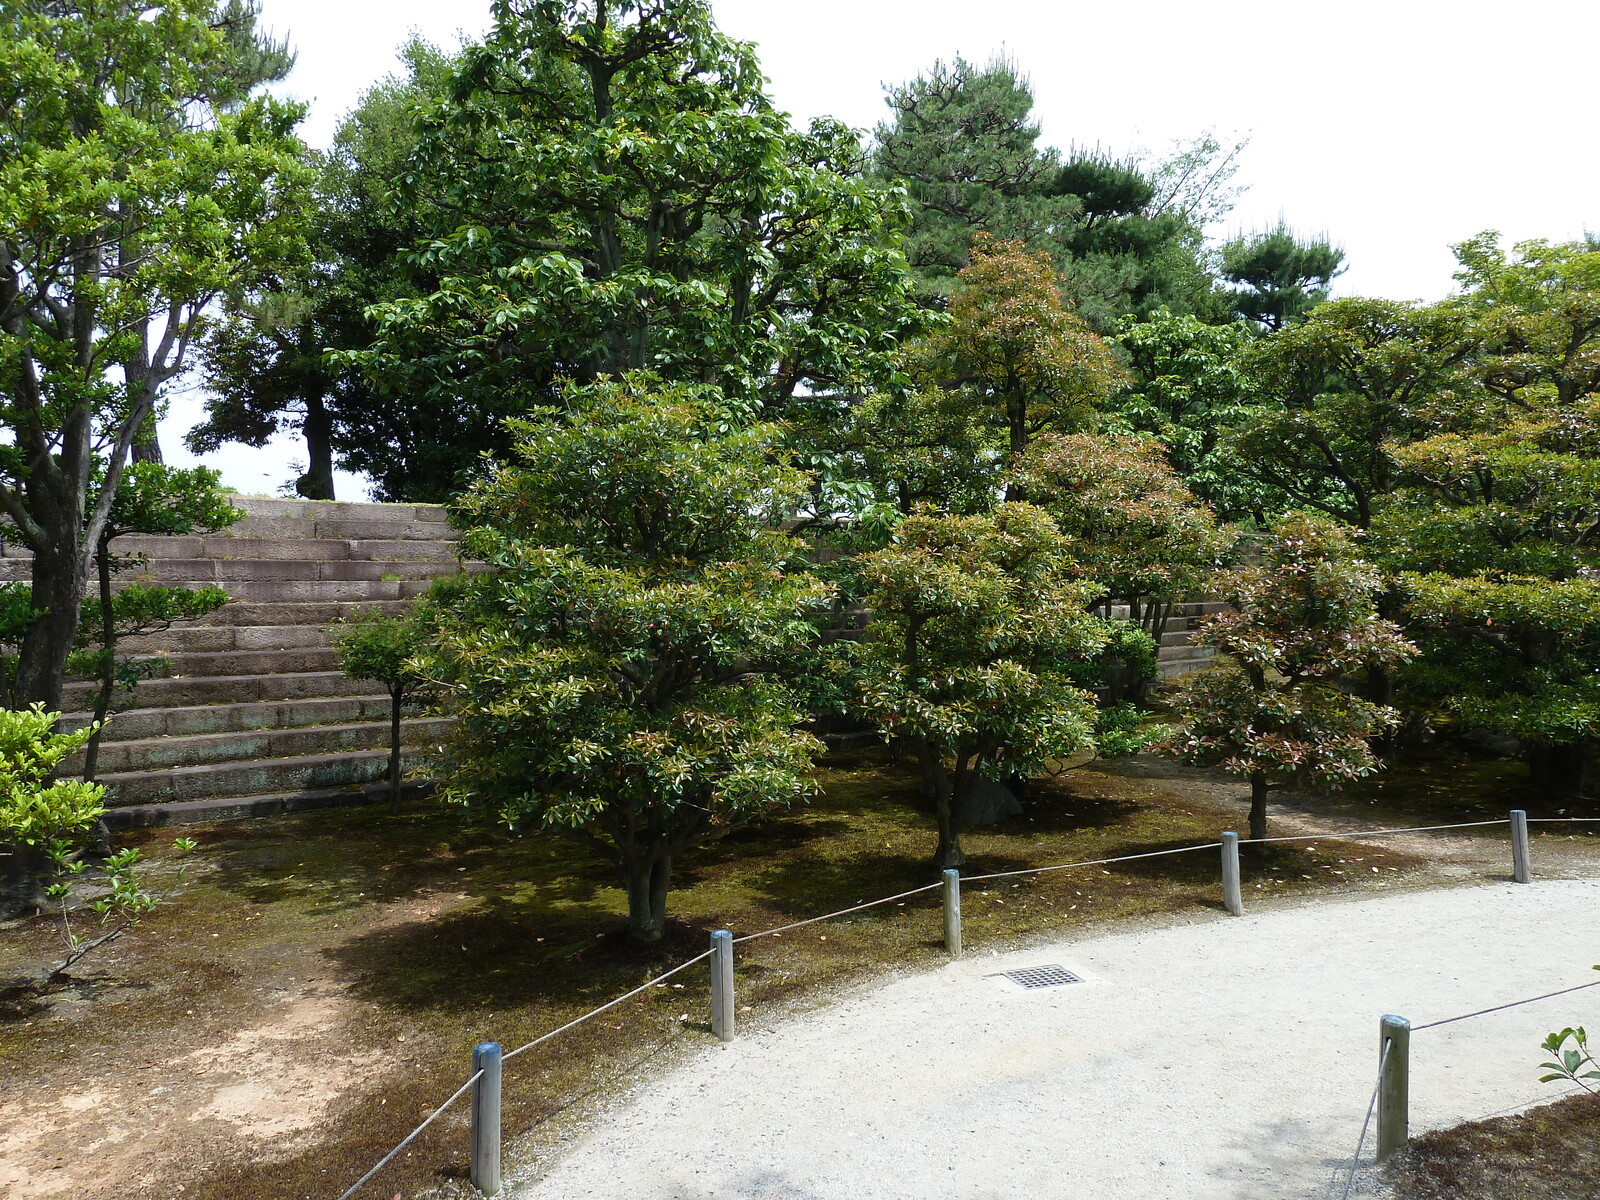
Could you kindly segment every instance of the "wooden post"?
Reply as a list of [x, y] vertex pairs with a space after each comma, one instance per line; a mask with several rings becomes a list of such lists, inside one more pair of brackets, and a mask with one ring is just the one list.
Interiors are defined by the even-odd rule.
[[1531, 861], [1527, 815], [1525, 810], [1511, 810], [1510, 817], [1514, 883], [1522, 884], [1531, 883]]
[[478, 1191], [487, 1196], [497, 1195], [501, 1188], [501, 1099], [503, 1058], [501, 1045], [488, 1041], [477, 1045], [472, 1052], [473, 1073], [483, 1072], [472, 1088], [470, 1181]]
[[959, 958], [963, 953], [961, 919], [960, 872], [955, 869], [945, 869], [942, 873], [944, 938], [947, 951], [952, 957]]
[[1384, 1015], [1380, 1027], [1380, 1075], [1377, 1103], [1377, 1160], [1381, 1162], [1406, 1145], [1409, 1137], [1409, 1037], [1411, 1030], [1409, 1021], [1398, 1016]]
[[729, 930], [716, 930], [711, 935], [711, 1022], [713, 1034], [724, 1042], [733, 1040], [735, 1032], [733, 953], [733, 937]]
[[1228, 831], [1221, 834], [1222, 879], [1224, 904], [1228, 912], [1235, 916], [1242, 916], [1244, 911], [1242, 899], [1239, 836], [1236, 832]]

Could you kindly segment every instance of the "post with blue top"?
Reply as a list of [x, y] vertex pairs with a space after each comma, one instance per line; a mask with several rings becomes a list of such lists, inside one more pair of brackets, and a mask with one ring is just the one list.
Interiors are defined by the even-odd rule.
[[502, 1049], [498, 1043], [486, 1042], [475, 1046], [472, 1061], [474, 1075], [481, 1073], [472, 1088], [470, 1182], [484, 1196], [495, 1196], [501, 1189], [501, 1097], [503, 1060]]
[[711, 1022], [713, 1034], [723, 1042], [733, 1041], [735, 1031], [733, 955], [733, 937], [729, 930], [716, 930], [711, 935]]
[[1242, 916], [1244, 911], [1242, 899], [1241, 873], [1239, 847], [1239, 834], [1229, 831], [1221, 834], [1223, 897], [1226, 910], [1234, 916]]
[[1385, 1014], [1380, 1025], [1380, 1072], [1377, 1099], [1377, 1160], [1381, 1162], [1406, 1145], [1409, 1137], [1409, 1040], [1411, 1029], [1408, 1019]]
[[1531, 864], [1527, 814], [1525, 810], [1511, 810], [1510, 815], [1514, 882], [1520, 884], [1531, 884]]

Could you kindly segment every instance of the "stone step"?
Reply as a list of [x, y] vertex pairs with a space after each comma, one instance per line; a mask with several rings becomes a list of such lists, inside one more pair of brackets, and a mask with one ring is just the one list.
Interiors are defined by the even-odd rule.
[[155, 558], [122, 575], [119, 579], [168, 584], [218, 585], [225, 587], [234, 582], [303, 581], [364, 581], [429, 579], [460, 572], [461, 564], [427, 561], [277, 559]]
[[253, 602], [299, 603], [314, 602], [366, 602], [408, 599], [425, 593], [431, 585], [431, 579], [379, 580], [298, 580], [268, 579], [233, 581], [221, 586], [235, 599]]
[[[389, 793], [386, 782], [355, 787], [315, 790], [148, 805], [132, 805], [108, 810], [104, 819], [112, 830], [185, 824], [243, 818], [255, 818], [388, 801]], [[411, 802], [432, 792], [432, 785], [423, 781], [403, 781], [401, 787], [402, 801]]]
[[[361, 750], [357, 751], [166, 768], [161, 770], [103, 774], [99, 781], [108, 788], [108, 807], [130, 804], [165, 803], [345, 787], [371, 783], [383, 777], [388, 767], [387, 750]], [[418, 752], [408, 749], [404, 760], [408, 769], [420, 760]]]
[[330, 635], [326, 627], [317, 624], [244, 626], [181, 624], [162, 632], [124, 639], [118, 645], [119, 652], [138, 654], [157, 653], [161, 654], [295, 649], [325, 647], [331, 644]]
[[425, 542], [448, 541], [456, 535], [454, 529], [444, 522], [394, 518], [389, 516], [373, 517], [332, 517], [252, 516], [234, 523], [229, 529], [233, 536], [239, 538], [279, 540], [286, 539], [326, 539], [338, 541], [371, 540]]
[[[265, 675], [248, 675], [197, 677], [166, 677], [147, 680], [139, 684], [130, 703], [126, 692], [118, 691], [113, 703], [115, 708], [139, 709], [241, 704], [255, 702], [372, 695], [374, 685], [369, 681], [351, 680], [335, 670]], [[92, 683], [80, 680], [67, 683], [62, 700], [65, 707], [80, 710], [91, 708], [96, 687]]]
[[[390, 730], [388, 720], [360, 723], [102, 742], [97, 771], [103, 775], [153, 771], [212, 764], [387, 749]], [[449, 726], [449, 720], [438, 718], [421, 718], [402, 721], [404, 745], [432, 744]], [[67, 761], [65, 772], [76, 773], [82, 770], [82, 755]], [[107, 733], [119, 732], [113, 722]]]
[[258, 496], [233, 495], [229, 497], [231, 504], [245, 514], [245, 518], [294, 518], [315, 520], [325, 518], [358, 518], [378, 520], [444, 522], [446, 518], [446, 507], [437, 504], [391, 503], [344, 501], [324, 501]]
[[222, 676], [237, 676], [291, 674], [334, 671], [338, 669], [337, 651], [331, 646], [284, 649], [160, 654], [167, 665], [161, 676], [177, 679]]
[[411, 607], [405, 600], [333, 601], [292, 602], [235, 600], [224, 608], [194, 621], [185, 623], [185, 628], [234, 626], [239, 628], [313, 626], [325, 629], [336, 622], [371, 613], [402, 617]]
[[[141, 555], [151, 560], [174, 559], [369, 561], [456, 563], [456, 544], [453, 538], [436, 540], [372, 539], [333, 540], [310, 537], [280, 538], [248, 537], [225, 532], [206, 536], [161, 537], [128, 535], [113, 541], [113, 551], [120, 555]], [[0, 544], [0, 560], [30, 561], [33, 555], [26, 547]]]
[[[386, 695], [374, 694], [304, 699], [208, 704], [168, 708], [136, 708], [113, 712], [107, 735], [120, 740], [172, 737], [386, 721], [390, 713], [390, 698]], [[90, 714], [83, 712], [64, 715], [63, 727], [73, 731], [88, 723]]]

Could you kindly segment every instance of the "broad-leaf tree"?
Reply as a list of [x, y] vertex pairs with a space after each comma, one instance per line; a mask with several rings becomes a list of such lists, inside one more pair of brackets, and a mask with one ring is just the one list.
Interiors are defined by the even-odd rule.
[[403, 718], [405, 705], [418, 699], [429, 687], [420, 656], [426, 651], [430, 619], [427, 601], [421, 601], [403, 616], [390, 616], [370, 611], [336, 625], [331, 633], [342, 673], [353, 679], [371, 681], [384, 685], [391, 699], [388, 774], [390, 811], [397, 814], [401, 808], [402, 784]]
[[56, 708], [88, 578], [133, 445], [144, 439], [166, 383], [180, 372], [204, 311], [214, 298], [301, 255], [302, 174], [292, 130], [300, 110], [267, 98], [243, 100], [227, 81], [238, 68], [237, 49], [211, 0], [94, 3], [24, 0], [0, 26], [0, 415], [9, 436], [0, 448], [0, 512], [33, 553], [32, 605], [37, 614], [20, 647], [16, 686], [23, 700]]
[[1400, 485], [1378, 516], [1373, 537], [1385, 565], [1399, 572], [1406, 617], [1427, 653], [1408, 681], [1420, 700], [1442, 703], [1468, 725], [1521, 738], [1537, 780], [1564, 794], [1582, 790], [1588, 752], [1600, 737], [1600, 462], [1600, 248], [1587, 244], [1524, 243], [1508, 254], [1491, 234], [1459, 246], [1463, 294], [1445, 305], [1464, 325], [1462, 366], [1449, 385], [1413, 406], [1426, 433], [1392, 450]]
[[385, 386], [449, 407], [549, 405], [556, 375], [587, 379], [645, 368], [670, 381], [717, 384], [730, 403], [761, 413], [783, 413], [797, 397], [866, 393], [898, 377], [897, 343], [926, 326], [892, 235], [898, 200], [854, 171], [861, 151], [851, 131], [829, 121], [797, 133], [767, 97], [753, 47], [720, 34], [702, 0], [497, 0], [494, 27], [483, 45], [463, 50], [450, 99], [428, 115], [407, 181], [432, 190], [441, 225], [413, 254], [414, 267], [438, 280], [432, 293], [376, 307], [377, 341], [371, 352], [350, 356]]
[[965, 860], [961, 837], [969, 801], [980, 779], [1027, 778], [1046, 764], [1092, 746], [1097, 714], [1093, 697], [1073, 683], [1069, 665], [1093, 658], [1107, 643], [1105, 625], [1086, 611], [1100, 586], [1070, 579], [1067, 543], [1043, 509], [1013, 501], [992, 514], [965, 516], [918, 511], [901, 523], [889, 547], [860, 556], [855, 563], [873, 619], [860, 665], [861, 711], [878, 723], [883, 734], [913, 748], [932, 793], [940, 831], [934, 860], [940, 868], [960, 867]]
[[1050, 513], [1069, 542], [1073, 573], [1080, 578], [1097, 581], [1103, 590], [1096, 604], [1128, 606], [1129, 617], [1159, 641], [1173, 606], [1198, 595], [1231, 554], [1234, 533], [1219, 525], [1212, 510], [1199, 502], [1170, 467], [1159, 443], [1139, 437], [1084, 433], [1045, 433], [1033, 442], [1015, 470], [1029, 498]]
[[827, 603], [830, 590], [800, 568], [802, 545], [778, 528], [807, 492], [804, 476], [784, 461], [775, 427], [734, 425], [714, 389], [631, 377], [574, 393], [565, 419], [518, 423], [515, 461], [496, 466], [457, 503], [465, 553], [489, 565], [486, 574], [454, 580], [439, 590], [437, 642], [427, 661], [456, 719], [439, 764], [446, 797], [483, 805], [508, 821], [547, 828], [593, 844], [615, 863], [628, 893], [630, 936], [645, 943], [662, 937], [674, 858], [810, 795], [812, 761], [822, 744], [800, 729], [805, 717], [774, 673], [814, 638], [811, 615]]
[[1169, 743], [1170, 752], [1196, 765], [1215, 766], [1250, 782], [1250, 838], [1267, 837], [1267, 805], [1270, 790], [1295, 785], [1327, 789], [1372, 773], [1381, 767], [1369, 740], [1397, 722], [1399, 713], [1351, 693], [1344, 679], [1376, 664], [1392, 668], [1416, 653], [1397, 625], [1380, 617], [1373, 599], [1384, 587], [1380, 572], [1360, 558], [1352, 531], [1320, 516], [1293, 513], [1279, 521], [1262, 540], [1254, 563], [1218, 575], [1212, 587], [1231, 607], [1206, 619], [1193, 640], [1226, 656], [1224, 664], [1190, 675], [1177, 687], [1173, 705], [1184, 721]]
[[1031, 439], [1046, 429], [1069, 430], [1085, 424], [1094, 406], [1124, 381], [1123, 369], [1104, 341], [1063, 303], [1049, 254], [1029, 251], [1017, 242], [996, 241], [980, 235], [972, 250], [972, 264], [961, 271], [949, 305], [950, 324], [928, 341], [929, 371], [971, 391], [987, 410], [987, 417], [1002, 433], [1009, 454], [1021, 455]]

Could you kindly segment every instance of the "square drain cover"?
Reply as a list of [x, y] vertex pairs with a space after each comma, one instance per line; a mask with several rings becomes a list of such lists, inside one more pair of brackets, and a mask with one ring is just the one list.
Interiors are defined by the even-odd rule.
[[1024, 968], [1000, 973], [1003, 977], [1026, 989], [1035, 989], [1053, 987], [1082, 982], [1081, 978], [1058, 965], [1051, 964], [1036, 967]]

